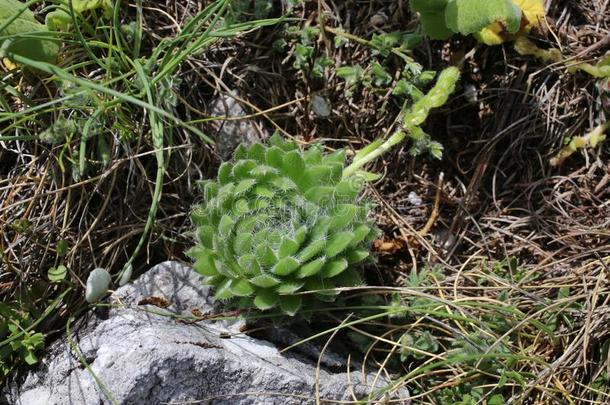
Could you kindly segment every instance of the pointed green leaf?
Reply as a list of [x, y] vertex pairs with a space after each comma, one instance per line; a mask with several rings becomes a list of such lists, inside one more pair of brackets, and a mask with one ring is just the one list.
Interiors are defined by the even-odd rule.
[[341, 201], [351, 201], [355, 200], [361, 191], [364, 183], [360, 181], [354, 181], [354, 178], [349, 178], [340, 182], [339, 182], [335, 188], [335, 194], [337, 198]]
[[305, 198], [310, 201], [317, 203], [324, 203], [329, 204], [334, 198], [335, 188], [330, 186], [316, 186], [308, 189], [304, 194]]
[[291, 151], [297, 148], [297, 145], [293, 142], [290, 141], [283, 138], [277, 133], [277, 132], [273, 134], [269, 140], [269, 144], [280, 148], [285, 151]]
[[299, 246], [301, 246], [305, 241], [307, 237], [308, 232], [308, 228], [305, 226], [301, 226], [296, 230], [295, 234], [294, 239]]
[[252, 238], [251, 234], [247, 233], [240, 233], [242, 234], [237, 234], [234, 240], [233, 245], [236, 254], [241, 256], [251, 252], [252, 250]]
[[248, 158], [256, 160], [261, 163], [265, 162], [265, 153], [266, 149], [263, 145], [259, 143], [254, 143], [250, 148], [248, 152]]
[[194, 260], [198, 260], [203, 259], [209, 256], [212, 252], [211, 248], [204, 247], [199, 245], [197, 245], [192, 247], [185, 252], [186, 255]]
[[352, 268], [349, 268], [344, 271], [332, 279], [335, 284], [344, 287], [353, 287], [365, 285], [358, 271]]
[[500, 22], [507, 31], [511, 33], [517, 32], [521, 26], [522, 14], [521, 9], [511, 0], [450, 0], [445, 11], [445, 18], [447, 27], [456, 33], [460, 33], [464, 35], [472, 34], [481, 31], [482, 29], [495, 22]]
[[254, 194], [259, 197], [262, 197], [272, 199], [275, 195], [275, 193], [268, 187], [261, 185], [257, 185], [254, 190]]
[[364, 260], [370, 256], [370, 252], [367, 250], [362, 249], [360, 250], [352, 250], [347, 253], [346, 258], [349, 264], [354, 264], [362, 262]]
[[371, 231], [371, 227], [365, 224], [358, 224], [353, 231], [354, 236], [350, 245], [355, 246], [364, 241], [367, 236]]
[[289, 295], [293, 294], [303, 287], [305, 283], [289, 282], [284, 282], [275, 290], [281, 295]]
[[254, 216], [251, 216], [253, 217], [241, 219], [237, 224], [235, 228], [238, 235], [241, 234], [252, 234], [259, 220], [261, 219]]
[[218, 231], [220, 236], [224, 238], [226, 238], [230, 235], [234, 225], [233, 221], [231, 217], [227, 215], [223, 215], [220, 220], [218, 227]]
[[320, 147], [316, 146], [312, 146], [304, 152], [304, 157], [305, 161], [309, 164], [316, 164], [321, 163], [322, 159], [322, 153]]
[[346, 259], [342, 258], [340, 259], [336, 259], [325, 264], [322, 270], [322, 275], [326, 278], [330, 278], [335, 276], [347, 269], [348, 263]]
[[285, 276], [290, 274], [297, 270], [300, 264], [298, 260], [292, 257], [284, 257], [273, 267], [272, 272], [277, 275], [281, 276]]
[[293, 151], [286, 153], [283, 158], [282, 165], [282, 171], [296, 183], [299, 184], [305, 173], [306, 166], [301, 154], [298, 150], [293, 150]]
[[301, 278], [300, 279], [312, 276], [320, 272], [326, 261], [325, 258], [319, 258], [306, 264], [300, 267], [297, 273], [297, 278]]
[[225, 300], [233, 297], [234, 295], [231, 291], [230, 287], [232, 282], [232, 279], [227, 279], [219, 285], [216, 290], [214, 297], [215, 300]]
[[233, 165], [229, 162], [225, 162], [220, 165], [220, 166], [218, 170], [218, 181], [221, 185], [225, 185], [230, 183], [232, 180], [232, 173]]
[[233, 204], [232, 211], [234, 216], [239, 217], [247, 214], [251, 212], [251, 210], [247, 199], [245, 198], [241, 198], [233, 202]]
[[317, 255], [325, 249], [326, 245], [326, 240], [320, 239], [311, 242], [307, 245], [299, 252], [298, 257], [301, 262], [305, 262], [311, 259]]
[[250, 190], [257, 182], [257, 180], [255, 179], [244, 179], [239, 182], [236, 186], [234, 190], [235, 195], [236, 194], [241, 194], [245, 192]]
[[269, 147], [266, 152], [265, 157], [267, 164], [275, 168], [282, 168], [283, 159], [285, 152], [277, 146]]
[[299, 248], [299, 244], [295, 241], [288, 238], [284, 238], [281, 242], [279, 249], [279, 256], [280, 258], [284, 258], [288, 256], [292, 256], [297, 252]]
[[251, 294], [255, 293], [253, 288], [247, 280], [233, 280], [230, 287], [231, 292], [236, 296], [240, 296], [240, 297], [253, 295]]
[[212, 277], [218, 275], [219, 273], [216, 267], [213, 254], [208, 254], [197, 259], [197, 260], [193, 265], [193, 269], [198, 273], [204, 276]]
[[267, 289], [263, 289], [256, 292], [256, 298], [254, 299], [254, 303], [257, 308], [261, 310], [265, 310], [269, 309], [273, 307], [277, 304], [279, 296], [273, 291]]
[[354, 173], [354, 176], [357, 176], [367, 182], [372, 182], [378, 180], [383, 176], [380, 174], [369, 172], [363, 170], [359, 170]]
[[344, 164], [346, 159], [346, 154], [345, 149], [339, 149], [334, 152], [325, 156], [324, 157], [323, 161], [325, 162], [323, 163], [335, 163], [341, 165], [341, 168]]
[[265, 243], [263, 243], [256, 248], [256, 256], [258, 263], [262, 266], [272, 266], [276, 264], [278, 260], [275, 254], [271, 248]]
[[262, 274], [260, 275], [249, 279], [250, 283], [256, 286], [263, 288], [268, 288], [276, 286], [282, 282], [279, 279], [272, 276], [268, 274]]
[[234, 160], [238, 160], [247, 159], [248, 155], [248, 150], [243, 144], [239, 144], [235, 150], [233, 155], [234, 159]]
[[330, 224], [332, 219], [327, 216], [322, 216], [317, 219], [316, 223], [312, 229], [310, 233], [310, 237], [314, 240], [324, 238], [326, 237], [329, 229]]
[[288, 296], [284, 297], [280, 300], [280, 307], [282, 311], [286, 314], [290, 316], [294, 316], [298, 312], [301, 307], [302, 303], [302, 296]]
[[258, 162], [251, 160], [238, 160], [234, 165], [232, 172], [233, 178], [237, 180], [244, 179], [249, 177], [250, 172], [258, 166]]
[[281, 191], [286, 191], [295, 190], [296, 188], [296, 184], [290, 178], [284, 177], [280, 177], [272, 181], [272, 183], [275, 187]]
[[252, 254], [246, 254], [238, 258], [238, 263], [243, 273], [248, 274], [260, 274], [260, 267], [257, 261], [256, 262], [256, 257]]
[[267, 182], [279, 176], [279, 171], [273, 167], [265, 164], [258, 164], [260, 165], [254, 168], [250, 171], [249, 176], [256, 178], [260, 182]]
[[197, 237], [199, 241], [203, 246], [208, 248], [212, 248], [212, 241], [214, 233], [214, 229], [212, 226], [204, 225], [203, 226], [199, 226], [197, 229]]
[[327, 257], [333, 257], [337, 255], [343, 251], [349, 244], [354, 238], [354, 234], [348, 231], [344, 231], [335, 234], [330, 237], [327, 245], [325, 251]]
[[[270, 206], [271, 205], [271, 201], [265, 198], [258, 198], [250, 205], [252, 205], [251, 210], [254, 211], [260, 211], [264, 210]], [[259, 218], [258, 217], [259, 221], [261, 220], [260, 216]]]
[[359, 207], [353, 204], [339, 204], [336, 209], [331, 221], [330, 228], [337, 230], [345, 228], [349, 224], [353, 221], [359, 211]]

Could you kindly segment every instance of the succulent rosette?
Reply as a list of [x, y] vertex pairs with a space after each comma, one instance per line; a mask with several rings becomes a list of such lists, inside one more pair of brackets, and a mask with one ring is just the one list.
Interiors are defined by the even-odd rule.
[[331, 154], [324, 154], [318, 145], [303, 152], [292, 142], [285, 141], [278, 136], [273, 136], [268, 145], [255, 144], [250, 147], [239, 146], [232, 161], [223, 163], [219, 168], [217, 180], [202, 182], [203, 200], [193, 211], [192, 220], [196, 229], [197, 243], [187, 254], [195, 260], [194, 269], [205, 277], [205, 282], [215, 288], [215, 299], [229, 301], [241, 308], [257, 308], [261, 310], [276, 308], [289, 315], [294, 315], [302, 308], [309, 308], [321, 301], [334, 301], [337, 294], [335, 288], [362, 285], [362, 279], [357, 266], [370, 257], [370, 245], [379, 232], [369, 218], [371, 203], [359, 201], [363, 183], [358, 176], [344, 177], [345, 152], [340, 150]]

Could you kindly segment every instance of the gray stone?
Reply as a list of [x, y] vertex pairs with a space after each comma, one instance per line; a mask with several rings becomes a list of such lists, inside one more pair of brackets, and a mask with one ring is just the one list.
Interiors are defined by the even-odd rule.
[[210, 115], [213, 117], [222, 117], [227, 118], [211, 121], [216, 131], [214, 135], [218, 154], [225, 160], [230, 159], [235, 148], [241, 143], [247, 146], [266, 140], [269, 136], [267, 132], [256, 122], [250, 119], [236, 119], [234, 118], [248, 115], [236, 98], [238, 95], [234, 91], [229, 94], [220, 96], [211, 102]]
[[[298, 353], [281, 353], [273, 343], [240, 333], [241, 321], [189, 322], [183, 318], [196, 308], [203, 313], [218, 310], [198, 274], [188, 267], [175, 262], [165, 262], [153, 268], [131, 284], [119, 288], [109, 299], [113, 306], [98, 308], [72, 328], [71, 344], [65, 337], [52, 344], [42, 358], [38, 368], [13, 379], [4, 391], [0, 402], [23, 405], [68, 404], [161, 404], [165, 403], [230, 404], [314, 404], [319, 397], [321, 403], [339, 400], [351, 403], [363, 398], [367, 403], [385, 403], [387, 396], [378, 402], [374, 395], [388, 383], [374, 374], [363, 376], [357, 365], [347, 371], [332, 372], [332, 367], [317, 366], [316, 362]], [[408, 393], [398, 392], [403, 398], [391, 403], [409, 404]], [[336, 365], [339, 354], [333, 354], [326, 363]], [[78, 357], [87, 362], [85, 367]]]

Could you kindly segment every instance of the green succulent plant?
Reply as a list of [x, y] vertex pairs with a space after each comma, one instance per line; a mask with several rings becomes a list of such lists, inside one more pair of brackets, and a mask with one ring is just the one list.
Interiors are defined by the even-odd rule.
[[215, 299], [229, 300], [241, 308], [256, 308], [266, 310], [278, 307], [286, 314], [293, 315], [302, 308], [310, 308], [320, 301], [335, 301], [336, 295], [334, 288], [362, 285], [362, 279], [356, 265], [370, 257], [370, 245], [379, 232], [368, 218], [371, 203], [358, 201], [363, 182], [359, 176], [344, 177], [345, 153], [343, 149], [331, 154], [323, 154], [320, 147], [314, 146], [303, 152], [292, 142], [288, 142], [274, 135], [268, 145], [255, 144], [250, 147], [239, 146], [232, 161], [223, 163], [219, 168], [217, 180], [202, 182], [203, 202], [194, 209], [191, 219], [196, 227], [198, 243], [186, 253], [195, 260], [194, 267], [216, 290]]

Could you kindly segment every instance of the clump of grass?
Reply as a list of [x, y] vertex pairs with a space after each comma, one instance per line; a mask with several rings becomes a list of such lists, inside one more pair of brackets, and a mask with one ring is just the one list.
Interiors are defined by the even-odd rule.
[[[368, 401], [396, 398], [407, 388], [414, 404], [432, 404], [579, 403], [584, 401], [601, 404], [610, 399], [610, 390], [607, 367], [610, 336], [607, 329], [608, 313], [606, 309], [610, 286], [599, 282], [605, 271], [602, 262], [593, 270], [590, 282], [583, 285], [577, 275], [560, 280], [529, 266], [521, 267], [513, 257], [500, 262], [490, 263], [483, 261], [449, 275], [440, 267], [423, 269], [412, 273], [397, 287], [363, 287], [351, 290], [351, 296], [343, 301], [344, 307], [329, 309], [331, 318], [337, 325], [291, 346], [287, 350], [312, 339], [338, 335], [364, 354], [363, 371], [376, 373], [375, 381], [367, 381], [373, 389]], [[388, 378], [393, 382], [388, 387], [383, 381]]]
[[[3, 65], [0, 98], [0, 250], [0, 296], [8, 305], [0, 321], [0, 349], [10, 354], [1, 358], [4, 376], [22, 361], [34, 363], [33, 351], [42, 347], [42, 338], [30, 344], [28, 340], [61, 326], [68, 316], [78, 314], [84, 307], [84, 280], [95, 267], [108, 268], [117, 286], [124, 269], [135, 268], [137, 273], [148, 261], [179, 256], [174, 246], [186, 240], [183, 234], [192, 200], [190, 189], [195, 181], [205, 176], [206, 163], [214, 159], [210, 146], [213, 142], [200, 124], [190, 122], [204, 113], [188, 111], [178, 101], [186, 87], [181, 79], [191, 63], [216, 44], [234, 39], [240, 34], [278, 23], [276, 19], [233, 21], [225, 19], [230, 1], [211, 1], [201, 10], [185, 5], [178, 22], [160, 8], [149, 8], [140, 1], [130, 3], [112, 2], [113, 7], [75, 9], [61, 2], [42, 9], [43, 3], [28, 2], [41, 16], [52, 11], [54, 18], [54, 42], [62, 45], [55, 64], [37, 60], [20, 53], [7, 52], [10, 62]], [[50, 314], [44, 311], [51, 306], [56, 310]], [[150, 246], [156, 246], [159, 253], [152, 253]], [[21, 348], [24, 355], [12, 355]], [[59, 277], [57, 268], [66, 269]]]

